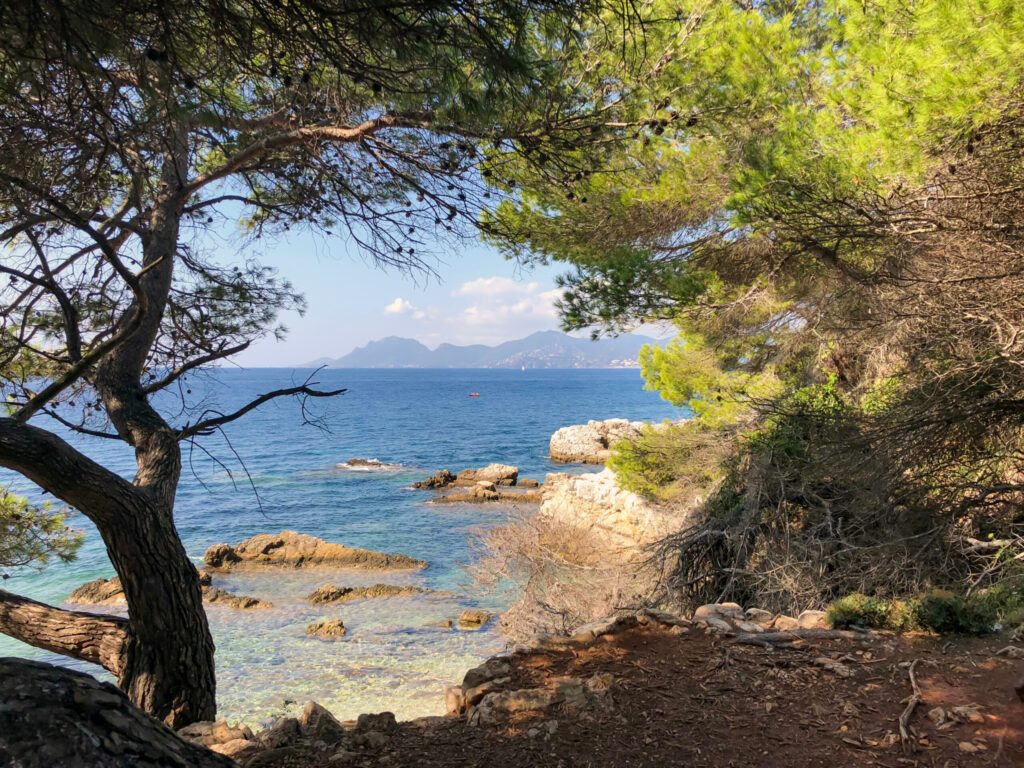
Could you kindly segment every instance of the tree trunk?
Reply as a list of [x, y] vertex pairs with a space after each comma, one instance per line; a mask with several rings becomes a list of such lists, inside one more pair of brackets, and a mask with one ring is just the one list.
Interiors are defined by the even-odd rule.
[[123, 667], [118, 682], [134, 704], [175, 728], [198, 721], [215, 719], [215, 691], [214, 646], [203, 607], [198, 572], [188, 558], [174, 526], [171, 511], [154, 507], [114, 527], [100, 530], [125, 592], [128, 605], [130, 628]]
[[115, 675], [122, 674], [128, 642], [128, 621], [120, 617], [59, 609], [0, 589], [0, 631], [36, 647], [99, 664]]

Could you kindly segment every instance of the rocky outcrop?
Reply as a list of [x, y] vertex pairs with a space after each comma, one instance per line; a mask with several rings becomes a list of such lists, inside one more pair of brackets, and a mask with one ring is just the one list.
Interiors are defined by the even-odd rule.
[[346, 635], [346, 627], [341, 619], [326, 619], [309, 624], [306, 628], [306, 634], [325, 639], [335, 639]]
[[185, 766], [197, 768], [232, 768], [236, 763], [201, 746], [184, 740], [163, 724], [133, 706], [118, 688], [76, 671], [39, 662], [4, 657], [0, 662], [0, 691], [3, 695], [0, 710], [0, 765], [58, 768], [103, 768]]
[[476, 631], [482, 629], [494, 614], [488, 612], [474, 609], [467, 609], [462, 612], [457, 621], [456, 625], [457, 629], [465, 631]]
[[456, 475], [447, 470], [441, 470], [424, 481], [414, 483], [412, 487], [418, 489], [440, 489], [448, 487], [473, 487], [480, 483], [488, 483], [497, 486], [516, 486], [518, 481], [518, 468], [513, 466], [494, 463], [478, 469], [464, 469]]
[[626, 562], [646, 557], [645, 547], [682, 527], [688, 520], [687, 510], [666, 509], [618, 486], [613, 471], [606, 469], [600, 472], [577, 475], [558, 473], [549, 474], [544, 485], [543, 500], [537, 514], [538, 521], [571, 531], [577, 541], [585, 539], [596, 558]]
[[318, 588], [305, 599], [314, 604], [331, 603], [346, 603], [366, 599], [412, 596], [422, 594], [429, 591], [416, 586], [406, 585], [402, 586], [385, 584], [378, 584], [362, 587], [340, 587], [327, 583]]
[[277, 534], [259, 534], [236, 545], [218, 544], [210, 547], [204, 555], [204, 560], [209, 568], [224, 570], [245, 567], [286, 567], [293, 568], [317, 566], [385, 570], [417, 570], [427, 567], [427, 562], [404, 555], [384, 553], [327, 542], [322, 539], [292, 531], [283, 531]]
[[583, 425], [574, 425], [561, 428], [552, 435], [549, 446], [550, 456], [553, 460], [568, 463], [580, 463], [603, 464], [610, 458], [612, 445], [618, 440], [627, 437], [636, 437], [643, 426], [643, 422], [631, 422], [625, 419], [611, 419], [603, 421], [591, 421]]
[[[74, 604], [99, 605], [125, 605], [126, 599], [119, 577], [113, 577], [109, 579], [98, 579], [84, 584], [72, 592], [66, 602]], [[251, 596], [239, 595], [212, 586], [212, 579], [209, 573], [199, 569], [199, 576], [204, 602], [237, 609], [260, 609], [273, 607], [272, 603]]]
[[404, 465], [381, 462], [378, 458], [351, 458], [346, 461], [335, 465], [337, 469], [368, 472], [398, 472], [405, 469]]
[[514, 489], [506, 487], [498, 487], [495, 483], [487, 481], [479, 481], [473, 486], [465, 490], [456, 491], [436, 497], [433, 503], [471, 503], [476, 504], [492, 502], [507, 503], [539, 503], [542, 498], [541, 492], [535, 489], [525, 490]]

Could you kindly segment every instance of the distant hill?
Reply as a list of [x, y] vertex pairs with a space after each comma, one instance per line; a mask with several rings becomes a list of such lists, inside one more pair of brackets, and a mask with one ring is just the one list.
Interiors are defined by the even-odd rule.
[[648, 337], [631, 334], [595, 341], [573, 337], [556, 331], [541, 331], [519, 340], [505, 342], [496, 346], [476, 345], [461, 346], [444, 343], [433, 351], [416, 340], [392, 336], [369, 343], [340, 358], [321, 358], [307, 365], [311, 367], [325, 366], [331, 368], [602, 368], [635, 367], [641, 346], [656, 340]]

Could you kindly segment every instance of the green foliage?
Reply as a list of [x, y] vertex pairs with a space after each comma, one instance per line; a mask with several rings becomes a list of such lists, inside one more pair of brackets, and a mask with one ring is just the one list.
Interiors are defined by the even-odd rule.
[[917, 621], [922, 628], [929, 629], [940, 634], [985, 634], [994, 630], [998, 617], [998, 611], [995, 601], [976, 596], [966, 597], [943, 590], [933, 590], [917, 598], [915, 606], [915, 614]]
[[0, 489], [0, 568], [13, 568], [29, 566], [42, 566], [54, 558], [64, 563], [74, 559], [83, 539], [83, 535], [67, 526], [65, 514], [53, 511], [49, 506], [38, 507], [30, 504], [27, 499]]
[[860, 593], [852, 593], [834, 602], [827, 610], [828, 621], [834, 628], [848, 628], [852, 627], [878, 629], [886, 629], [899, 632], [911, 629], [915, 626], [915, 615], [913, 606], [906, 601], [870, 597]]

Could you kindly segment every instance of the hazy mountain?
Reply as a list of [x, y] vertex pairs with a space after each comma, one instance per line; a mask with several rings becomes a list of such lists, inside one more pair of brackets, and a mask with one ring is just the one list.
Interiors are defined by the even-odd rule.
[[599, 368], [635, 366], [640, 347], [654, 340], [648, 337], [632, 334], [595, 341], [573, 337], [556, 331], [541, 331], [519, 340], [505, 342], [496, 346], [476, 345], [461, 346], [444, 343], [433, 351], [416, 340], [392, 336], [371, 342], [338, 359], [322, 358], [307, 364], [311, 367], [325, 366], [333, 368]]

